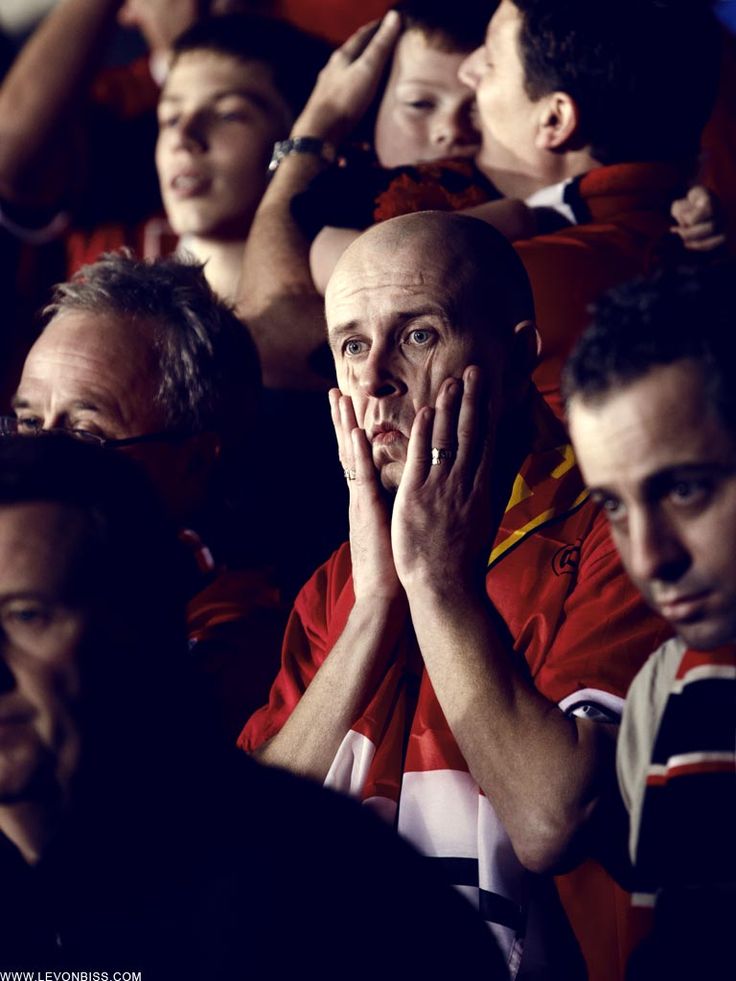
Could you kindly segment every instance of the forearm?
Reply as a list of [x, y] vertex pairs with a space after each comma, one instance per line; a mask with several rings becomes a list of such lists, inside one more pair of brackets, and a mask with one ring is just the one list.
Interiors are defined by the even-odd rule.
[[255, 755], [261, 762], [282, 767], [304, 776], [323, 782], [345, 736], [360, 714], [375, 687], [405, 623], [403, 601], [380, 599], [356, 602], [341, 636], [323, 663], [283, 728]]
[[[309, 261], [310, 241], [298, 226], [292, 214], [292, 202], [327, 164], [317, 153], [293, 153], [282, 159], [256, 213], [246, 244], [238, 310], [251, 329], [259, 346], [266, 385], [303, 387], [300, 382], [314, 353], [326, 340], [323, 304], [312, 279]], [[337, 147], [344, 141], [370, 105], [400, 28], [400, 21], [395, 12], [388, 14], [377, 30], [370, 26], [358, 32], [333, 54], [322, 71], [306, 106], [292, 128], [291, 136], [316, 138]]]
[[121, 0], [64, 0], [47, 17], [23, 48], [0, 88], [0, 191], [12, 200], [35, 203], [42, 198], [47, 187], [45, 180], [58, 165], [58, 157], [52, 153], [58, 144], [68, 148], [70, 116], [78, 107], [98, 61], [102, 40], [113, 21]]
[[546, 871], [560, 863], [573, 846], [574, 839], [592, 813], [601, 788], [600, 773], [612, 772], [613, 742], [606, 726], [566, 717], [555, 704], [544, 698], [523, 674], [522, 655], [514, 652], [485, 597], [423, 586], [407, 591], [418, 641], [436, 695], [471, 772], [493, 804], [522, 863], [534, 871]]
[[[293, 154], [283, 159], [264, 195], [253, 221], [245, 248], [238, 311], [252, 332], [261, 356], [265, 385], [272, 387], [304, 387], [309, 358], [326, 340], [323, 299], [314, 287], [309, 266], [310, 242], [298, 226], [291, 213], [291, 202], [326, 165], [314, 154]], [[313, 379], [306, 387], [327, 387], [327, 379]]]

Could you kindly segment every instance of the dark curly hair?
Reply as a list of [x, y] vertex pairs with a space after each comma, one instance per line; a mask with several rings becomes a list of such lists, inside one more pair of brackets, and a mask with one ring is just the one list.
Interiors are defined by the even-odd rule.
[[736, 280], [736, 264], [730, 260], [706, 266], [661, 270], [650, 278], [639, 278], [609, 291], [593, 308], [591, 325], [576, 345], [563, 371], [563, 392], [566, 402], [576, 398], [591, 403], [638, 380], [656, 367], [687, 360], [700, 367], [707, 397], [727, 427], [736, 431], [736, 298], [733, 285]]

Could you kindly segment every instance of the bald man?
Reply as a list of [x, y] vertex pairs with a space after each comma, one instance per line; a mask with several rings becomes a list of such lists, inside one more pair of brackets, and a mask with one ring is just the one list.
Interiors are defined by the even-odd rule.
[[[528, 870], [546, 873], [568, 861], [612, 773], [613, 732], [627, 684], [663, 630], [625, 578], [600, 511], [587, 496], [565, 436], [529, 381], [537, 349], [530, 287], [519, 258], [497, 232], [474, 218], [423, 212], [386, 222], [358, 238], [339, 262], [325, 296], [328, 330], [340, 388], [331, 393], [333, 419], [349, 493], [350, 540], [313, 577], [298, 596], [284, 642], [282, 667], [267, 705], [248, 722], [240, 744], [259, 758], [354, 794], [373, 806], [446, 871], [493, 926], [515, 976], [527, 936], [524, 965], [555, 977], [576, 978], [575, 951], [551, 951], [527, 919]], [[559, 947], [565, 933], [556, 926], [553, 937]]]

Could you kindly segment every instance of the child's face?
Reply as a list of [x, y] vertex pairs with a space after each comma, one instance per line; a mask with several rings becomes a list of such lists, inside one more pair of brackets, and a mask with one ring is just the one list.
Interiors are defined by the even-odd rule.
[[480, 137], [471, 118], [474, 96], [472, 91], [458, 79], [458, 70], [465, 57], [463, 53], [448, 52], [438, 47], [419, 30], [411, 29], [403, 33], [396, 46], [389, 77], [377, 117], [374, 142], [377, 156], [382, 166], [391, 167], [450, 157], [474, 156], [479, 149]]

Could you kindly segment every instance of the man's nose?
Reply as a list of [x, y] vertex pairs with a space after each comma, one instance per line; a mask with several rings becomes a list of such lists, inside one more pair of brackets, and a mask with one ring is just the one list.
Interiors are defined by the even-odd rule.
[[691, 558], [688, 550], [674, 527], [664, 514], [643, 512], [635, 515], [630, 519], [630, 557], [629, 562], [632, 573], [638, 580], [649, 582], [657, 581], [670, 583], [678, 580], [687, 570], [691, 563]]
[[396, 364], [397, 353], [382, 346], [374, 345], [360, 368], [359, 385], [364, 394], [378, 398], [401, 394], [406, 391], [406, 385], [402, 380]]
[[477, 88], [481, 76], [483, 72], [484, 58], [484, 47], [480, 46], [468, 55], [460, 65], [458, 72], [458, 77], [461, 82], [474, 90]]

